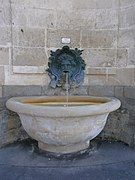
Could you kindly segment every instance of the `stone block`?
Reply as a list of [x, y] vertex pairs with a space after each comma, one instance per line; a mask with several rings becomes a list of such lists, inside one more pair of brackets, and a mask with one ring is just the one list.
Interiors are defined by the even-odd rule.
[[117, 27], [118, 23], [118, 18], [117, 11], [115, 10], [105, 10], [107, 9], [102, 10], [94, 9], [90, 9], [92, 10], [87, 10], [83, 11], [83, 10], [78, 11], [74, 10], [67, 11], [61, 10], [62, 11], [57, 11], [57, 21], [56, 25], [57, 29], [62, 29], [60, 28], [67, 29], [82, 29], [86, 30], [87, 29], [113, 29]]
[[28, 7], [35, 8], [43, 8], [45, 5], [46, 0], [40, 0], [40, 2], [37, 0], [22, 0], [24, 1], [20, 0], [12, 0], [12, 4], [16, 6]]
[[22, 0], [24, 1], [20, 0], [12, 0], [12, 4], [19, 7], [33, 8], [38, 9], [40, 8], [45, 9], [54, 9], [52, 10], [60, 9], [64, 9], [68, 10], [72, 8], [72, 1], [66, 0], [62, 1], [64, 0], [39, 0], [41, 1], [35, 0]]
[[32, 8], [27, 8], [16, 6], [12, 6], [12, 17], [14, 26], [24, 26], [31, 27], [48, 28], [53, 28], [55, 27], [56, 17], [55, 11], [49, 9], [47, 10], [48, 9], [36, 8], [38, 9]]
[[89, 95], [96, 96], [114, 96], [114, 87], [112, 86], [100, 86], [96, 85], [98, 86], [89, 86]]
[[10, 143], [12, 143], [18, 140], [24, 139], [28, 137], [28, 136], [22, 129], [22, 128], [19, 116], [15, 113], [4, 109], [2, 110], [0, 110], [0, 147]]
[[123, 97], [124, 93], [124, 89], [123, 86], [116, 86], [115, 89], [115, 96], [118, 97]]
[[135, 1], [133, 0], [120, 0], [120, 6], [123, 7], [128, 7], [129, 5], [129, 7], [134, 5], [135, 3]]
[[131, 6], [131, 8], [127, 8], [123, 9], [120, 10], [119, 21], [119, 27], [122, 28], [129, 28], [130, 26], [130, 28], [135, 26], [135, 17], [134, 19], [135, 13], [135, 6]]
[[8, 45], [9, 42], [10, 44], [11, 40], [11, 32], [10, 27], [6, 26], [4, 27], [0, 27], [0, 34], [1, 32], [0, 39], [0, 45]]
[[2, 48], [1, 46], [0, 51], [0, 65], [8, 65], [9, 63], [9, 49], [7, 48]]
[[47, 67], [43, 66], [13, 66], [13, 73], [20, 74], [41, 74], [46, 73], [46, 71]]
[[2, 87], [0, 87], [0, 99], [2, 96]]
[[26, 0], [20, 1], [22, 0], [12, 0], [12, 4], [17, 5], [15, 6], [20, 6], [28, 8], [28, 7], [38, 9], [38, 8], [47, 9], [67, 9], [67, 10], [72, 8], [72, 1], [66, 0], [62, 1], [64, 0], [43, 0], [37, 1], [39, 0]]
[[114, 67], [94, 67], [90, 68], [92, 67], [87, 67], [86, 70], [86, 74], [91, 75], [104, 75], [109, 76], [107, 75], [112, 75], [116, 74], [116, 68]]
[[114, 29], [118, 27], [118, 11], [114, 9], [115, 10], [108, 9], [104, 9], [102, 10], [96, 10], [96, 16], [95, 25], [95, 29]]
[[131, 98], [131, 99], [135, 99], [135, 87], [124, 87], [124, 97]]
[[0, 87], [0, 99], [2, 96], [2, 87]]
[[23, 27], [17, 28], [13, 27], [13, 45], [15, 46], [30, 47], [44, 47], [45, 45], [45, 30], [40, 28], [41, 29], [37, 28], [25, 28], [27, 27], [23, 28], [25, 27], [21, 28]]
[[76, 30], [58, 30], [48, 29], [47, 34], [47, 47], [49, 48], [53, 47], [58, 48], [62, 47], [63, 45], [61, 41], [61, 40], [63, 37], [66, 38], [70, 38], [71, 40], [70, 48], [71, 47], [79, 47], [80, 45], [80, 31]]
[[117, 68], [116, 75], [110, 76], [108, 76], [108, 80], [107, 84], [110, 85], [118, 85], [131, 86], [135, 85], [134, 72], [134, 68], [130, 67], [132, 68]]
[[118, 48], [117, 51], [116, 64], [117, 67], [126, 67], [127, 66], [128, 56], [128, 49], [122, 48], [123, 49]]
[[98, 75], [88, 75], [87, 85], [93, 86], [98, 85], [103, 86], [107, 84], [106, 75], [100, 75], [102, 74]]
[[8, 97], [9, 99], [9, 97], [18, 96], [34, 96], [34, 95], [36, 96], [41, 95], [41, 86], [32, 85], [30, 86], [24, 86], [10, 85], [6, 85], [4, 86], [3, 87], [3, 95], [4, 97]]
[[92, 1], [88, 0], [85, 0], [85, 4], [84, 1], [73, 0], [73, 7], [76, 9], [106, 9], [117, 8], [118, 6], [118, 1], [116, 0], [108, 0], [110, 1], [106, 0], [99, 0], [101, 1], [97, 0], [90, 0]]
[[131, 122], [130, 121], [130, 112], [128, 110], [124, 109], [120, 109], [112, 113], [110, 113], [109, 117], [104, 129], [99, 136], [100, 137], [102, 137], [104, 139], [109, 139], [118, 140], [126, 143], [132, 146], [133, 140], [135, 129]]
[[3, 5], [11, 3], [10, 2], [10, 0], [0, 0], [0, 4]]
[[96, 12], [95, 10], [89, 11], [75, 11], [77, 10], [68, 11], [60, 10], [62, 11], [57, 11], [57, 18], [56, 25], [57, 29], [61, 29], [76, 30], [89, 28], [87, 29], [93, 29], [95, 26], [96, 16]]
[[[6, 107], [6, 104], [7, 98], [3, 97], [0, 97], [0, 109], [2, 109]], [[3, 95], [3, 94], [2, 93], [2, 95]]]
[[100, 68], [94, 67], [96, 68], [87, 68], [86, 74], [93, 75], [106, 75], [107, 71], [107, 69], [106, 68], [102, 68], [98, 67]]
[[117, 37], [116, 33], [117, 34], [115, 30], [101, 30], [91, 31], [87, 30], [86, 32], [86, 30], [82, 32], [81, 45], [84, 48], [116, 48]]
[[82, 54], [84, 60], [85, 60], [87, 66], [94, 67], [110, 67], [115, 65], [115, 61], [117, 54], [117, 50], [115, 49], [94, 49], [86, 48], [88, 49], [84, 49], [83, 54], [83, 56]]
[[0, 66], [0, 85], [3, 85], [4, 84], [5, 74], [4, 70], [4, 66]]
[[47, 59], [44, 48], [14, 48], [13, 51], [13, 65], [18, 66], [40, 66], [44, 65], [47, 61]]
[[18, 72], [11, 74], [9, 74], [9, 69], [10, 71], [9, 67], [6, 67], [5, 70], [5, 85], [25, 85], [23, 86], [28, 85], [40, 85], [44, 84], [45, 86], [46, 82], [48, 85], [48, 80], [47, 82], [48, 76], [46, 74], [32, 73], [26, 73], [26, 70], [22, 75], [22, 71], [21, 73], [16, 73]]
[[135, 30], [133, 29], [123, 29], [122, 31], [122, 28], [119, 32], [118, 45], [118, 47], [122, 48], [126, 48], [135, 47]]
[[8, 4], [0, 4], [0, 26], [9, 26], [11, 21], [10, 10], [10, 5]]
[[131, 66], [134, 65], [135, 65], [135, 48], [130, 48], [129, 51], [129, 57], [127, 62], [127, 66], [128, 64], [130, 66], [131, 64]]

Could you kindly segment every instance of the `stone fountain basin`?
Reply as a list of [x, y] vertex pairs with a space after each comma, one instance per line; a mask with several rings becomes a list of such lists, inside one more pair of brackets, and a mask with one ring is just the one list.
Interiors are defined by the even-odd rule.
[[121, 103], [118, 99], [114, 98], [101, 97], [83, 96], [69, 96], [69, 102], [67, 107], [66, 97], [60, 96], [55, 97], [55, 96], [50, 97], [48, 96], [32, 96], [30, 97], [14, 97], [8, 100], [6, 104], [7, 108], [19, 114], [21, 121], [22, 125], [28, 134], [30, 136], [34, 139], [38, 141], [38, 145], [40, 149], [51, 152], [64, 154], [67, 153], [71, 153], [83, 150], [89, 147], [89, 142], [100, 133], [103, 129], [106, 123], [107, 118], [109, 113], [119, 108]]

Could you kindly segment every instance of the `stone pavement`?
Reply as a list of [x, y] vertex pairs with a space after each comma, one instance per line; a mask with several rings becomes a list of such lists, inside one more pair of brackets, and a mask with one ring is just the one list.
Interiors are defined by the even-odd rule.
[[92, 142], [93, 146], [89, 149], [87, 151], [78, 153], [71, 156], [62, 156], [62, 157], [58, 155], [54, 157], [50, 154], [38, 150], [34, 141], [33, 142], [28, 140], [24, 142], [12, 144], [7, 146], [0, 149], [0, 180], [135, 180], [135, 151], [124, 144], [119, 142], [95, 141]]

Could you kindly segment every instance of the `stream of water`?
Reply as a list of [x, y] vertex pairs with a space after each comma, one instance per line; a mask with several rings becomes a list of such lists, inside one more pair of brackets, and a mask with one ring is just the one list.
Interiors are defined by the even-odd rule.
[[69, 96], [69, 89], [68, 85], [69, 81], [68, 78], [69, 80], [68, 73], [66, 73], [66, 105], [68, 108]]

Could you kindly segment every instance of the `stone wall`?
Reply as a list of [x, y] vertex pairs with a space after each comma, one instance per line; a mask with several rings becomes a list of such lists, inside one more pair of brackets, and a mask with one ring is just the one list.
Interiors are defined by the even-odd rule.
[[[77, 0], [0, 0], [0, 86], [0, 145], [6, 144], [14, 141], [18, 139], [22, 139], [26, 137], [24, 132], [20, 124], [20, 121], [17, 115], [8, 111], [5, 107], [5, 103], [8, 98], [13, 96], [34, 95], [40, 95], [44, 94], [48, 95], [59, 94], [63, 95], [65, 93], [58, 89], [55, 91], [48, 89], [49, 78], [45, 71], [48, 61], [50, 50], [55, 50], [65, 45], [61, 43], [62, 38], [70, 38], [71, 40], [70, 47], [84, 49], [83, 57], [87, 65], [84, 86], [70, 93], [75, 94], [86, 94], [102, 96], [114, 96], [119, 97], [122, 101], [122, 108], [118, 111], [110, 115], [109, 120], [104, 132], [101, 134], [102, 138], [112, 138], [122, 140], [129, 144], [134, 144], [134, 126], [135, 112], [134, 108], [135, 104], [134, 100], [135, 76], [135, 0], [84, 0], [86, 1]], [[119, 133], [118, 127], [121, 129]]]
[[84, 50], [83, 57], [86, 61], [87, 67], [85, 80], [85, 84], [89, 85], [120, 85], [135, 86], [135, 70], [134, 72], [135, 61], [135, 0], [87, 0], [83, 1], [77, 0], [22, 0], [0, 0], [0, 30], [1, 34], [0, 39], [0, 84], [9, 85], [47, 85], [49, 80], [45, 70], [47, 67], [48, 57], [51, 50], [62, 47], [63, 45], [61, 41], [62, 38], [70, 38], [72, 42], [68, 45], [73, 48], [77, 47]]

